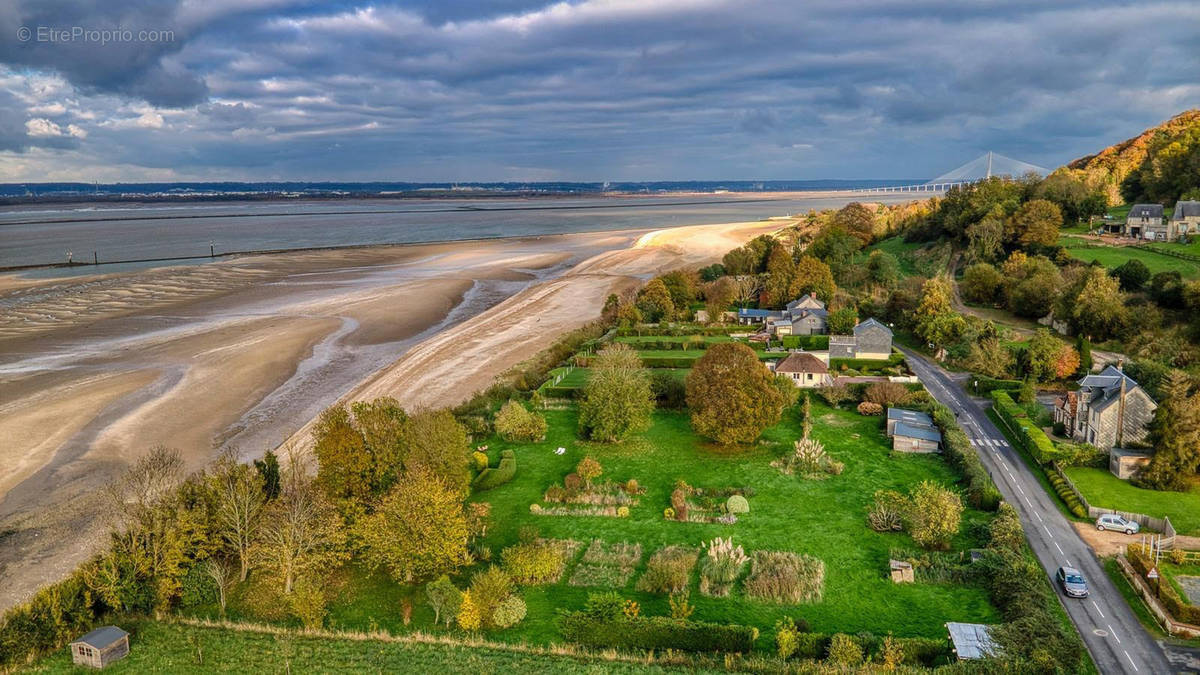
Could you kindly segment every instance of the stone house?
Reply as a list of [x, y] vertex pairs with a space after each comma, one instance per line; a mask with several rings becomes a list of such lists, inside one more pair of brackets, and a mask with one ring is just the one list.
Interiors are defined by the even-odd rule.
[[874, 318], [870, 318], [854, 326], [853, 335], [845, 336], [834, 335], [830, 337], [829, 349], [831, 358], [866, 359], [886, 359], [891, 357], [893, 333], [888, 327]]
[[1145, 440], [1157, 404], [1139, 385], [1115, 366], [1110, 365], [1098, 374], [1089, 374], [1079, 381], [1079, 390], [1057, 400], [1054, 409], [1055, 422], [1061, 422], [1075, 441], [1089, 443], [1103, 450], [1110, 450], [1115, 446]]
[[1200, 234], [1200, 201], [1182, 200], [1176, 203], [1173, 213], [1169, 221], [1169, 233], [1173, 234], [1172, 240], [1177, 239], [1182, 236]]
[[774, 366], [774, 372], [779, 375], [784, 375], [790, 378], [797, 387], [810, 388], [828, 386], [833, 383], [827, 363], [813, 353], [807, 352], [793, 352]]
[[1124, 236], [1139, 239], [1165, 241], [1169, 239], [1167, 225], [1163, 218], [1164, 210], [1162, 204], [1135, 204], [1128, 213], [1123, 231]]
[[810, 294], [787, 304], [784, 310], [739, 309], [737, 319], [742, 325], [762, 325], [764, 331], [773, 336], [800, 335], [821, 335], [827, 333], [827, 318], [828, 314], [825, 304], [814, 295]]

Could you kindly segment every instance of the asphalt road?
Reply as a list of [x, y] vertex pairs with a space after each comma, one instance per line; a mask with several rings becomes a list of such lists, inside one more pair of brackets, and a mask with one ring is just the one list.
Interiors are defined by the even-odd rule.
[[[1017, 509], [1033, 552], [1041, 563], [1101, 673], [1159, 674], [1181, 672], [1184, 668], [1170, 663], [1162, 647], [1141, 625], [1092, 552], [1057, 508], [1052, 497], [1043, 490], [1036, 477], [980, 406], [969, 397], [961, 386], [931, 362], [908, 350], [904, 350], [912, 369], [935, 398], [959, 414], [959, 424], [979, 453], [984, 464], [1006, 500]], [[1090, 598], [1066, 598], [1052, 576], [1063, 565], [1074, 567], [1082, 572], [1089, 586]]]

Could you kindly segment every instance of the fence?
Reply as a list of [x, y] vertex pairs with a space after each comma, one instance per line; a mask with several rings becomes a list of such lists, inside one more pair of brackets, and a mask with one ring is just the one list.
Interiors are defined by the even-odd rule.
[[1127, 520], [1137, 522], [1139, 526], [1164, 533], [1160, 541], [1162, 548], [1170, 550], [1175, 544], [1176, 531], [1168, 517], [1159, 518], [1140, 513], [1123, 511], [1116, 509], [1092, 506], [1075, 484], [1056, 462], [1051, 462], [1051, 468], [1066, 484], [1074, 494], [1087, 512], [1089, 518], [1096, 519], [1105, 514], [1116, 514]]

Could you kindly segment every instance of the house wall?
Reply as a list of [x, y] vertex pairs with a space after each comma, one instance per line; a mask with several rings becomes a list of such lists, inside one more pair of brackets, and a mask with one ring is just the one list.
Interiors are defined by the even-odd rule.
[[918, 439], [899, 435], [893, 436], [893, 450], [897, 452], [914, 453], [936, 453], [939, 449], [939, 444], [935, 442], [922, 439]]
[[[1076, 440], [1090, 443], [1103, 450], [1111, 449], [1116, 444], [1119, 413], [1119, 403], [1114, 402], [1099, 412], [1088, 409], [1081, 403], [1076, 427], [1073, 434]], [[1139, 386], [1128, 392], [1126, 398], [1123, 443], [1140, 442], [1148, 436], [1148, 426], [1152, 420], [1156, 405]]]
[[844, 358], [848, 359], [855, 358], [856, 345], [853, 341], [841, 342], [836, 342], [831, 338], [829, 346], [829, 358]]
[[[855, 332], [857, 358], [886, 358], [890, 355], [892, 346], [892, 337], [890, 333], [881, 327], [873, 325]], [[867, 354], [882, 354], [882, 357], [867, 356]]]
[[826, 329], [826, 322], [818, 316], [811, 315], [792, 321], [791, 334], [802, 335], [816, 335], [825, 333]]

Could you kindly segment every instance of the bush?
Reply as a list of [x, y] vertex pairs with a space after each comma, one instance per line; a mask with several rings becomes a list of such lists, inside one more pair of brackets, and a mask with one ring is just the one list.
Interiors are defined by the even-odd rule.
[[750, 512], [750, 507], [747, 499], [741, 495], [731, 495], [726, 502], [726, 512], [734, 514], [744, 514]]
[[659, 650], [672, 649], [694, 652], [707, 652], [714, 651], [747, 653], [751, 651], [758, 636], [757, 628], [733, 624], [720, 624], [679, 620], [668, 617], [647, 617], [625, 618], [622, 601], [618, 606], [616, 618], [608, 619], [596, 618], [586, 611], [563, 614], [559, 620], [560, 630], [567, 641], [591, 647], [600, 648]]
[[1016, 511], [1011, 505], [1005, 503], [999, 507], [996, 518], [989, 524], [989, 547], [1016, 552], [1021, 551], [1026, 542], [1022, 526]]
[[654, 553], [649, 560], [647, 568], [638, 581], [636, 588], [640, 591], [665, 594], [683, 592], [689, 587], [691, 572], [697, 561], [699, 554], [698, 549], [679, 546], [669, 546]]
[[499, 603], [495, 609], [492, 616], [492, 621], [495, 626], [502, 629], [516, 625], [525, 618], [527, 611], [527, 607], [525, 602], [519, 595], [511, 595]]
[[748, 597], [782, 603], [794, 604], [804, 602], [819, 602], [823, 595], [824, 573], [824, 563], [815, 557], [787, 552], [765, 551], [756, 551], [752, 559], [751, 572], [743, 584], [743, 590]]
[[[470, 603], [478, 614], [481, 626], [486, 628], [495, 626], [495, 613], [503, 601], [513, 594], [513, 583], [507, 574], [500, 568], [493, 565], [486, 570], [474, 573], [468, 591]], [[465, 593], [460, 614], [467, 607], [468, 601]]]
[[181, 607], [194, 607], [218, 601], [219, 590], [215, 581], [205, 568], [203, 563], [193, 563], [181, 580], [180, 597], [179, 603]]
[[488, 468], [489, 463], [489, 459], [486, 453], [477, 450], [472, 453], [472, 457], [477, 471], [481, 472]]
[[828, 650], [827, 661], [831, 664], [844, 667], [852, 667], [861, 664], [863, 659], [863, 648], [855, 639], [848, 635], [839, 633], [832, 636]]
[[732, 538], [724, 539], [718, 537], [705, 545], [706, 551], [700, 565], [700, 578], [699, 589], [702, 594], [721, 597], [728, 595], [748, 559], [742, 547], [732, 545]]
[[683, 409], [686, 404], [686, 388], [684, 382], [672, 373], [663, 371], [655, 371], [651, 377], [651, 388], [658, 408], [676, 410]]
[[561, 576], [566, 562], [563, 552], [558, 548], [548, 544], [542, 540], [538, 540], [506, 547], [501, 554], [501, 562], [503, 570], [518, 584], [535, 585], [557, 582]]
[[500, 456], [500, 462], [496, 468], [486, 468], [477, 475], [471, 484], [474, 491], [483, 491], [495, 488], [512, 480], [516, 473], [517, 469], [515, 454], [512, 450], [503, 450]]
[[865, 416], [878, 416], [883, 414], [884, 410], [883, 406], [879, 404], [867, 401], [862, 401], [857, 407], [858, 413]]
[[516, 400], [510, 398], [502, 407], [496, 416], [494, 426], [496, 433], [508, 441], [518, 441], [531, 442], [544, 440], [547, 430], [547, 422], [542, 415], [530, 412], [523, 404]]
[[890, 407], [907, 403], [911, 397], [911, 393], [905, 385], [897, 382], [878, 382], [867, 387], [863, 395], [864, 401], [876, 404], [882, 407]]
[[881, 490], [874, 494], [875, 501], [868, 513], [868, 524], [872, 529], [878, 532], [903, 531], [904, 516], [909, 507], [908, 499], [898, 492], [891, 490]]
[[913, 491], [911, 497], [911, 507], [908, 511], [906, 519], [906, 528], [916, 543], [924, 548], [931, 549], [945, 549], [960, 527], [963, 508], [961, 500], [957, 494], [930, 481], [923, 481]]

